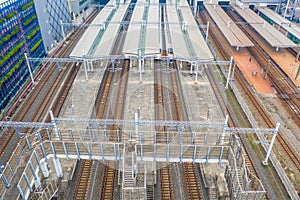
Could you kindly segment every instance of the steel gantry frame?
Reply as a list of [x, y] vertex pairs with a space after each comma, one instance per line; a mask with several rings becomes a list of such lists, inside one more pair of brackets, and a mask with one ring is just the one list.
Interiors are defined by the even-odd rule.
[[[222, 133], [215, 135], [208, 135], [204, 133], [191, 134], [187, 137], [185, 132], [173, 132], [180, 136], [175, 138], [170, 133], [172, 140], [166, 140], [166, 144], [157, 143], [155, 131], [152, 138], [147, 138], [142, 132], [137, 135], [131, 133], [127, 139], [118, 138], [118, 142], [111, 142], [105, 134], [107, 134], [107, 130], [98, 131], [98, 135], [101, 135], [102, 139], [97, 141], [95, 139], [97, 127], [110, 123], [114, 121], [102, 120], [78, 119], [80, 120], [52, 118], [52, 122], [45, 127], [52, 127], [47, 132], [47, 137], [42, 137], [41, 130], [35, 133], [22, 138], [19, 147], [15, 152], [22, 152], [20, 157], [13, 156], [3, 169], [2, 176], [7, 181], [0, 184], [4, 184], [8, 187], [19, 168], [14, 163], [18, 165], [25, 153], [30, 151], [31, 155], [18, 184], [18, 190], [22, 199], [26, 198], [32, 190], [33, 179], [38, 183], [40, 179], [38, 171], [42, 169], [42, 165], [50, 159], [53, 159], [55, 170], [58, 178], [62, 175], [60, 159], [85, 159], [114, 160], [121, 161], [130, 156], [134, 156], [134, 162], [148, 163], [165, 162], [182, 162], [205, 163], [217, 163], [226, 165], [226, 178], [231, 188], [231, 193], [240, 196], [259, 195], [261, 199], [265, 195], [265, 191], [259, 179], [250, 177], [246, 168], [239, 137], [235, 136], [230, 130], [237, 131], [252, 131], [249, 129], [238, 129], [228, 128], [226, 124], [226, 119], [223, 123], [187, 122], [163, 122], [164, 125], [172, 126], [191, 125], [202, 127], [217, 127], [226, 132], [224, 138], [221, 137]], [[75, 130], [59, 130], [58, 126], [65, 123], [88, 124], [95, 129], [86, 128], [81, 130], [78, 138]], [[20, 127], [20, 123], [11, 122], [1, 124], [2, 127], [11, 127], [16, 126]], [[131, 155], [126, 154], [126, 146], [134, 146], [136, 151]], [[145, 121], [128, 121], [122, 120], [123, 123], [147, 125]], [[250, 190], [244, 188], [245, 183], [251, 184], [260, 186]], [[273, 129], [261, 129], [269, 133], [275, 132], [277, 128]], [[194, 137], [202, 137], [206, 138], [202, 143]], [[24, 123], [24, 126], [34, 127], [37, 123], [32, 124]], [[153, 122], [146, 122], [154, 125], [161, 124], [161, 122], [155, 121]], [[132, 171], [138, 164], [132, 163]], [[152, 154], [146, 153], [150, 150], [153, 150]], [[81, 137], [80, 133], [85, 134], [85, 137]], [[56, 133], [50, 136], [51, 131]], [[238, 179], [242, 176], [242, 180]], [[43, 170], [46, 170], [44, 165]], [[125, 167], [123, 171], [125, 174]], [[210, 138], [216, 138], [211, 140]]]

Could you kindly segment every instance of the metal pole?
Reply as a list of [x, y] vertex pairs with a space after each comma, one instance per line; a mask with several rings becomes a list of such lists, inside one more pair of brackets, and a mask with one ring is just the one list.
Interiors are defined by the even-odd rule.
[[85, 71], [85, 75], [87, 81], [88, 79], [87, 68], [87, 64], [85, 59], [83, 62]]
[[230, 64], [228, 73], [227, 80], [226, 84], [225, 89], [228, 89], [228, 85], [230, 80], [230, 72], [232, 67], [233, 57], [231, 56], [230, 60]]
[[195, 81], [197, 81], [198, 73], [198, 64], [196, 64], [196, 72]]
[[297, 62], [299, 60], [300, 52], [300, 48], [298, 43], [298, 51], [295, 62]]
[[64, 41], [66, 39], [65, 36], [63, 25], [63, 23], [61, 19], [60, 22], [62, 31], [63, 39]]
[[266, 71], [264, 77], [265, 80], [267, 78], [267, 74], [269, 70], [271, 62], [269, 58], [268, 61]]
[[207, 44], [208, 38], [209, 26], [209, 22], [207, 22], [207, 27], [205, 40]]
[[233, 67], [231, 79], [233, 80], [234, 76], [235, 68], [236, 68], [236, 64], [235, 62]]
[[49, 111], [50, 115], [51, 121], [54, 131], [56, 137], [58, 137], [58, 133], [57, 126], [55, 122], [54, 116], [52, 110]]
[[290, 0], [288, 0], [286, 6], [285, 11], [283, 17], [285, 18], [287, 13], [288, 7], [290, 3]]
[[276, 123], [276, 127], [275, 127], [273, 136], [268, 149], [266, 156], [264, 161], [262, 161], [263, 165], [268, 165], [268, 162], [267, 162], [272, 150], [272, 147], [275, 141], [275, 139], [277, 135], [280, 124], [281, 123]]
[[298, 77], [300, 73], [300, 65], [299, 65], [297, 73], [295, 77], [295, 80], [298, 80]]
[[24, 54], [26, 61], [29, 71], [32, 82], [33, 83], [35, 83], [32, 71], [30, 65], [27, 55], [27, 53], [24, 53]]

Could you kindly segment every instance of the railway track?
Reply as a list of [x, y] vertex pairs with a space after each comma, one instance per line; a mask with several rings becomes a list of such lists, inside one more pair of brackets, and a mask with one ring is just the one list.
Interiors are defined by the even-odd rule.
[[[254, 153], [249, 144], [244, 142], [244, 141], [248, 140], [245, 135], [239, 135], [242, 139], [243, 146], [246, 153], [246, 158], [245, 162], [247, 163], [249, 171], [253, 174], [254, 174], [261, 179], [266, 189], [267, 193], [267, 198], [271, 198], [275, 196], [269, 191], [272, 191], [271, 187], [267, 178], [264, 174], [265, 173], [261, 170], [261, 166], [258, 171], [257, 166], [260, 166], [260, 165], [255, 156], [255, 159], [251, 156], [253, 155], [248, 153], [252, 151], [254, 155]], [[241, 72], [237, 69], [236, 68], [235, 78], [236, 82], [240, 84], [243, 89], [245, 95], [251, 100], [252, 104], [256, 107], [255, 111], [260, 115], [264, 116], [264, 120], [267, 120], [269, 126], [267, 127], [271, 128], [275, 128], [275, 123], [272, 122], [270, 117], [266, 114], [265, 110], [256, 98], [251, 89], [248, 85], [243, 76], [240, 75]], [[227, 42], [225, 41], [221, 42], [217, 40], [215, 35], [212, 35], [212, 32], [215, 34], [219, 31], [215, 30], [214, 31], [210, 32], [211, 37], [214, 41], [218, 47], [219, 50], [221, 50], [221, 56], [224, 58], [229, 59], [229, 55], [228, 52], [225, 52], [225, 49], [230, 49], [230, 46], [226, 47]], [[234, 119], [232, 115], [229, 115], [229, 126], [236, 126], [236, 123], [240, 123]], [[231, 114], [233, 110], [229, 111], [227, 107], [225, 110], [223, 106], [223, 113], [227, 108], [227, 113]], [[276, 176], [273, 172], [269, 172], [273, 177]], [[209, 17], [207, 13], [208, 12], [201, 12], [207, 15], [205, 17]], [[253, 158], [255, 161], [256, 159], [256, 165], [253, 164]], [[280, 188], [282, 186], [280, 186], [276, 183], [276, 187]], [[277, 139], [281, 137], [278, 133]], [[250, 125], [249, 122], [243, 122], [245, 123], [249, 125]], [[285, 145], [283, 146], [290, 147], [289, 145]], [[222, 38], [219, 34], [219, 39]], [[245, 115], [243, 114], [239, 114], [240, 116]], [[213, 26], [210, 28], [214, 28]], [[248, 55], [251, 55], [251, 51], [250, 54]], [[241, 111], [236, 111], [239, 112]]]
[[[269, 76], [272, 80], [272, 82], [275, 88], [279, 93], [279, 98], [283, 99], [283, 100], [290, 108], [290, 109], [295, 111], [293, 119], [299, 122], [298, 125], [300, 124], [299, 118], [299, 106], [298, 108], [299, 100], [292, 94], [296, 92], [294, 87], [287, 81], [282, 86], [282, 79], [287, 79], [280, 72], [277, 68], [278, 67], [273, 65], [269, 70]], [[284, 151], [284, 152], [288, 157], [300, 173], [300, 158], [298, 154], [292, 146], [284, 136], [284, 135], [280, 130], [276, 138], [276, 141]], [[251, 101], [256, 110], [262, 117], [269, 128], [275, 127], [275, 124], [262, 106], [255, 97], [253, 93], [249, 88], [244, 85], [243, 88], [245, 90], [248, 97]], [[262, 65], [264, 61], [268, 60], [265, 53], [260, 49], [256, 48], [255, 50], [256, 52], [252, 51], [257, 55], [256, 59], [258, 59]], [[230, 10], [229, 14], [234, 20], [241, 19]], [[249, 38], [253, 40], [253, 33], [248, 29], [243, 29], [248, 32], [249, 37]], [[298, 102], [295, 105], [294, 102]]]
[[161, 199], [175, 199], [173, 183], [173, 178], [171, 166], [172, 165], [168, 164], [165, 166], [161, 166], [164, 164], [161, 164], [160, 172], [161, 182]]
[[[13, 118], [14, 121], [29, 121], [33, 122], [38, 121], [40, 122], [45, 120], [44, 118], [48, 111], [50, 109], [54, 110], [57, 115], [59, 112], [74, 79], [79, 68], [70, 63], [68, 63], [64, 70], [58, 71], [55, 64], [51, 64], [46, 68], [48, 68], [38, 82], [34, 89], [29, 93], [28, 98], [26, 98], [24, 102], [17, 111]], [[6, 162], [8, 159], [8, 155], [3, 154], [10, 154], [16, 145], [19, 140], [14, 130], [10, 129], [0, 137], [2, 142], [0, 148], [0, 156], [2, 157], [1, 162]], [[79, 39], [82, 34], [80, 31], [76, 31], [70, 43], [69, 43], [61, 50], [57, 54], [58, 57], [65, 57], [76, 43]], [[57, 87], [62, 84], [63, 80], [65, 80], [63, 87], [58, 94], [58, 96], [61, 95], [59, 100], [55, 100], [54, 98], [57, 93]], [[99, 11], [95, 10], [89, 18], [88, 17], [87, 23], [90, 23]], [[35, 130], [31, 130], [27, 129], [21, 131], [26, 133], [30, 131], [30, 133]], [[51, 108], [49, 107], [52, 101], [56, 101]], [[46, 120], [50, 121], [49, 115]]]
[[92, 171], [93, 164], [93, 160], [83, 160], [83, 166], [78, 178], [78, 182], [76, 186], [77, 186], [74, 192], [74, 199], [78, 200], [81, 199], [86, 199], [87, 193], [89, 189], [90, 176]]

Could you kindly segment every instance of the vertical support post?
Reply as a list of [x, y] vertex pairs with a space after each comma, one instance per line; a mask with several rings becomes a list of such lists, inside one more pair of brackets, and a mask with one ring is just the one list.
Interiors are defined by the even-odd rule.
[[234, 78], [234, 76], [236, 65], [235, 61], [234, 63], [232, 73], [231, 79], [233, 80]]
[[194, 146], [193, 157], [193, 165], [194, 163], [196, 158], [197, 148], [198, 147]]
[[80, 160], [80, 154], [77, 142], [75, 142], [75, 146], [77, 155], [78, 156], [78, 160]]
[[74, 140], [72, 130], [69, 130], [69, 135], [71, 140]]
[[298, 44], [298, 50], [295, 62], [297, 62], [299, 60], [300, 52], [300, 46]]
[[8, 182], [3, 172], [4, 168], [4, 165], [2, 165], [1, 164], [0, 169], [1, 178], [4, 183], [7, 189], [8, 188], [10, 187], [10, 183]]
[[121, 142], [120, 141], [119, 129], [117, 129], [116, 132], [117, 138], [117, 142]]
[[26, 61], [29, 71], [32, 83], [34, 84], [35, 83], [32, 71], [30, 65], [28, 58], [27, 53], [24, 53], [24, 54]]
[[115, 142], [113, 146], [114, 150], [114, 159], [117, 160], [117, 155], [116, 148], [116, 144]]
[[183, 149], [183, 145], [180, 145], [180, 163], [182, 163]]
[[219, 159], [219, 163], [221, 163], [223, 154], [224, 147], [222, 145], [220, 152]]
[[87, 145], [88, 149], [89, 159], [92, 160], [92, 155], [90, 147], [90, 144], [88, 142]]
[[53, 143], [54, 142], [50, 141], [51, 148], [55, 159], [57, 159], [57, 158], [54, 146], [53, 147]]
[[35, 172], [34, 168], [31, 162], [32, 161], [29, 161], [29, 165], [30, 167], [35, 180], [39, 179], [38, 178], [38, 177]]
[[140, 151], [141, 157], [141, 161], [143, 161], [143, 144], [140, 144], [140, 149], [141, 153]]
[[18, 190], [22, 199], [23, 200], [25, 200], [26, 199], [24, 194], [19, 184], [18, 183], [17, 188]]
[[100, 143], [100, 149], [102, 157], [102, 161], [104, 161], [104, 152], [103, 145], [104, 144]]
[[209, 21], [207, 21], [207, 26], [205, 38], [206, 44], [208, 41], [209, 27]]
[[300, 65], [299, 65], [295, 78], [295, 80], [298, 80], [298, 77], [300, 73]]
[[58, 136], [57, 133], [57, 126], [55, 122], [54, 116], [52, 110], [49, 111], [50, 115], [51, 121], [54, 131], [56, 138]]
[[27, 185], [31, 193], [32, 191], [33, 193], [33, 190], [30, 184], [30, 182], [26, 173], [23, 173], [23, 177], [24, 177]]
[[138, 51], [138, 64], [140, 77], [140, 81], [142, 81], [142, 67], [141, 64], [142, 66], [142, 62], [141, 53], [142, 53], [140, 48]]
[[225, 143], [224, 142], [225, 134], [226, 130], [229, 117], [227, 113], [225, 120], [223, 128], [223, 130], [221, 138], [221, 144]]
[[28, 137], [25, 138], [25, 139], [29, 149], [33, 148], [32, 147], [29, 141]]
[[206, 165], [208, 163], [210, 151], [210, 145], [207, 149], [206, 161]]
[[272, 147], [275, 141], [280, 125], [280, 123], [276, 123], [276, 126], [273, 132], [273, 136], [270, 143], [266, 156], [263, 162], [262, 161], [263, 165], [268, 165], [268, 160], [272, 150]]
[[68, 159], [68, 154], [67, 149], [65, 143], [66, 142], [63, 142], [63, 146], [65, 155], [66, 155], [66, 159]]
[[34, 155], [38, 164], [40, 169], [41, 169], [41, 164], [38, 156], [36, 152], [37, 151], [34, 151]]
[[169, 145], [167, 145], [167, 156], [166, 154], [167, 164], [169, 161], [169, 153], [170, 149], [169, 151]]
[[38, 139], [40, 143], [43, 154], [45, 160], [48, 161], [47, 154], [46, 154], [42, 139], [40, 133], [41, 132], [38, 132], [35, 134]]
[[230, 64], [228, 73], [227, 80], [226, 84], [225, 89], [228, 89], [228, 85], [230, 80], [230, 74], [232, 66], [233, 61], [233, 57], [231, 56], [230, 60]]
[[267, 78], [267, 74], [269, 70], [271, 62], [269, 57], [268, 61], [265, 74], [264, 77], [265, 80]]
[[198, 73], [198, 67], [199, 67], [197, 63], [196, 65], [196, 70], [195, 81], [197, 81]]
[[157, 154], [156, 149], [156, 142], [153, 147], [154, 147], [154, 152], [153, 150], [154, 155], [153, 156], [154, 162], [156, 162], [156, 152]]
[[12, 168], [9, 162], [8, 161], [6, 166], [9, 168], [9, 169], [12, 175], [13, 177], [14, 175], [14, 173]]
[[138, 129], [139, 119], [138, 114], [139, 113], [135, 112], [135, 126], [136, 138], [136, 142], [138, 139]]
[[61, 30], [62, 30], [63, 40], [67, 39], [66, 38], [65, 34], [62, 20], [60, 20]]
[[84, 58], [83, 63], [85, 71], [85, 76], [86, 80], [88, 80], [87, 67], [87, 62]]
[[46, 128], [47, 135], [49, 140], [51, 140], [51, 138], [50, 133], [48, 128]]

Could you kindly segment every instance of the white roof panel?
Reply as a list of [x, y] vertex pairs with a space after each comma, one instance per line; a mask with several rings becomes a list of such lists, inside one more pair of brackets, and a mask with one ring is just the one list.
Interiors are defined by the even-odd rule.
[[[99, 26], [89, 26], [74, 48], [70, 55], [70, 57], [80, 57], [84, 54], [88, 54], [89, 50], [94, 42], [95, 38], [96, 40], [97, 35], [101, 29], [101, 27]], [[92, 24], [103, 24], [103, 23], [107, 18], [110, 14], [112, 12], [113, 8], [112, 6], [105, 6], [96, 17], [93, 21]]]
[[297, 38], [300, 39], [300, 27], [295, 24], [287, 19], [283, 17], [274, 11], [267, 7], [259, 7], [258, 10], [262, 13], [268, 17], [277, 24], [284, 28], [285, 30]]
[[[167, 5], [167, 10], [168, 22], [172, 22], [169, 25], [170, 36], [171, 40], [171, 48], [172, 46], [173, 50], [174, 56], [179, 57], [189, 58], [190, 57], [185, 42], [178, 20], [177, 11], [175, 5]], [[173, 22], [178, 22], [178, 24], [174, 24]], [[170, 46], [168, 47], [169, 49], [170, 47]]]
[[[159, 6], [154, 5], [156, 6], [151, 6], [149, 7], [148, 22], [146, 30], [146, 35], [145, 50], [145, 54], [147, 55], [152, 54], [159, 53], [160, 45], [160, 35], [159, 26], [158, 22], [160, 22], [159, 10]], [[150, 24], [153, 23], [155, 24]]]
[[[141, 24], [137, 23], [139, 24], [130, 24], [128, 28], [124, 45], [123, 49], [123, 53], [136, 54], [138, 54], [140, 33], [141, 28]], [[138, 2], [134, 9], [131, 19], [131, 22], [141, 22], [143, 17], [145, 6], [139, 2]]]
[[190, 55], [190, 57], [195, 56], [202, 60], [213, 60], [214, 58], [207, 45], [198, 27], [198, 25], [195, 20], [189, 7], [181, 7], [181, 11], [183, 18], [187, 25], [187, 30], [189, 37], [190, 40], [192, 44], [194, 52], [197, 55]]
[[251, 41], [237, 26], [221, 7], [217, 5], [204, 5], [206, 9], [209, 13], [212, 18], [222, 32], [225, 37], [231, 46], [238, 46], [236, 47], [243, 46], [243, 47], [250, 46], [254, 46], [254, 45]]
[[273, 47], [279, 48], [296, 47], [296, 44], [295, 44], [279, 31], [260, 17], [253, 11], [251, 9], [247, 8], [242, 9], [236, 6], [233, 6], [235, 10], [239, 13], [239, 15], [243, 17], [265, 40]]
[[[97, 48], [95, 52], [95, 56], [107, 56], [111, 54], [112, 48], [115, 42], [115, 40], [119, 31], [120, 25], [121, 24], [114, 24], [114, 23], [108, 25], [100, 43]], [[118, 21], [122, 22], [124, 18], [126, 13], [129, 6], [129, 4], [123, 4], [125, 5], [121, 5], [115, 13], [111, 21], [115, 22]]]

